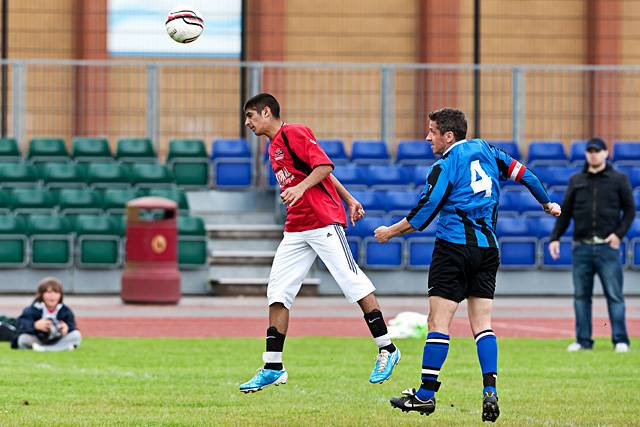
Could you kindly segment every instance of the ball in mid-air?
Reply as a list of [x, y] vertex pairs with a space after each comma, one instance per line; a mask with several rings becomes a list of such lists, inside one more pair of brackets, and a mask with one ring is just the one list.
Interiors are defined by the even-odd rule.
[[191, 7], [185, 6], [180, 6], [172, 9], [168, 14], [166, 22], [166, 30], [170, 37], [177, 42], [182, 43], [189, 43], [194, 41], [202, 34], [204, 26], [204, 21], [201, 14], [198, 11]]

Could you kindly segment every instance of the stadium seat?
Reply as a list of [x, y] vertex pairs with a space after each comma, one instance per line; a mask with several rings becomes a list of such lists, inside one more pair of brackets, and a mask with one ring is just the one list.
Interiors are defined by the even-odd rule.
[[245, 139], [221, 139], [213, 141], [211, 153], [211, 159], [213, 163], [214, 184], [218, 188], [224, 189], [245, 188], [251, 185], [253, 181], [253, 163], [251, 155], [251, 150], [248, 143]]
[[542, 250], [542, 262], [541, 267], [545, 269], [571, 269], [572, 263], [572, 239], [567, 237], [560, 238], [560, 258], [557, 260], [553, 260], [550, 255], [548, 247], [549, 243], [549, 239], [545, 238], [541, 240]]
[[366, 175], [368, 186], [373, 189], [400, 189], [407, 188], [411, 180], [405, 175], [404, 171], [401, 167], [392, 164], [382, 165], [377, 165], [373, 164], [368, 166]]
[[186, 193], [183, 189], [175, 188], [151, 188], [145, 192], [147, 196], [152, 196], [165, 198], [173, 201], [177, 203], [179, 211], [181, 215], [188, 215], [189, 211], [189, 205]]
[[74, 217], [80, 214], [102, 214], [102, 201], [100, 197], [100, 193], [94, 190], [86, 188], [63, 188], [58, 191], [57, 198], [59, 212], [63, 215], [67, 216], [73, 224]]
[[508, 154], [513, 158], [517, 160], [521, 160], [521, 154], [518, 146], [516, 142], [512, 141], [485, 141], [491, 145], [504, 151]]
[[248, 159], [252, 157], [251, 150], [247, 140], [243, 139], [218, 139], [213, 141], [210, 158], [214, 161], [221, 158], [244, 158]]
[[559, 190], [554, 189], [549, 191], [548, 192], [549, 197], [552, 202], [562, 205], [562, 204], [564, 200], [565, 191]]
[[34, 166], [27, 163], [19, 162], [21, 163], [0, 163], [0, 186], [5, 187], [34, 187], [39, 181], [39, 177], [36, 169]]
[[0, 215], [2, 215], [6, 214], [10, 212], [10, 193], [11, 195], [10, 189], [4, 188], [0, 188]]
[[123, 138], [118, 140], [116, 151], [116, 159], [125, 163], [157, 163], [158, 158], [150, 138]]
[[585, 156], [587, 140], [576, 140], [571, 142], [570, 148], [569, 159], [569, 164], [576, 166], [580, 166], [584, 164], [585, 160]]
[[495, 233], [499, 237], [530, 237], [535, 235], [533, 230], [530, 229], [530, 223], [522, 218], [518, 217], [502, 217], [497, 221]]
[[17, 142], [15, 138], [0, 138], [0, 162], [13, 162], [22, 160], [21, 154], [19, 150]]
[[635, 270], [640, 270], [640, 218], [636, 217], [634, 220], [626, 236], [628, 240], [629, 244], [629, 261], [628, 263], [630, 267]]
[[500, 269], [518, 269], [535, 268], [537, 265], [537, 239], [533, 237], [499, 237], [500, 255]]
[[350, 190], [363, 189], [367, 186], [367, 179], [364, 167], [353, 164], [346, 164], [344, 165], [336, 165], [332, 173], [345, 187], [349, 187]]
[[87, 181], [93, 188], [101, 188], [128, 187], [131, 181], [129, 169], [123, 165], [111, 163], [90, 163], [86, 173]]
[[562, 143], [558, 141], [533, 141], [529, 143], [528, 152], [527, 165], [532, 168], [536, 165], [567, 165], [568, 160], [564, 150], [564, 147]]
[[72, 142], [72, 157], [77, 162], [91, 162], [95, 161], [104, 162], [114, 161], [109, 145], [107, 138], [75, 137]]
[[636, 212], [639, 213], [640, 211], [640, 189], [636, 189], [633, 194], [634, 194], [634, 199], [636, 207]]
[[616, 169], [623, 173], [627, 175], [632, 188], [636, 188], [640, 187], [640, 163], [638, 166], [634, 166], [622, 164], [616, 164]]
[[425, 186], [427, 174], [430, 168], [430, 166], [422, 165], [420, 165], [415, 167], [414, 173], [414, 177], [413, 182], [416, 187], [420, 187], [421, 188]]
[[30, 141], [27, 158], [33, 163], [40, 162], [51, 162], [66, 161], [70, 160], [69, 154], [67, 151], [64, 140], [61, 138], [35, 138]]
[[417, 164], [423, 165], [432, 163], [435, 159], [431, 146], [426, 140], [409, 140], [405, 141], [400, 141], [397, 146], [396, 163], [400, 164], [419, 165]]
[[164, 165], [149, 163], [137, 163], [131, 165], [131, 171], [132, 183], [139, 188], [143, 188], [162, 187], [166, 188], [171, 186], [174, 182], [173, 177], [169, 169]]
[[408, 255], [407, 268], [412, 269], [423, 270], [429, 267], [431, 263], [432, 255], [435, 242], [435, 238], [421, 237], [412, 237], [407, 239]]
[[348, 163], [348, 159], [343, 142], [340, 140], [318, 140], [317, 142], [323, 150], [335, 165]]
[[198, 268], [208, 265], [207, 248], [207, 237], [204, 222], [200, 217], [179, 216], [177, 221], [178, 231], [178, 263], [181, 268]]
[[401, 269], [404, 265], [403, 250], [404, 239], [394, 238], [386, 243], [379, 243], [372, 237], [368, 237], [364, 239], [364, 266], [369, 269]]
[[527, 212], [534, 212], [540, 214], [544, 213], [541, 206], [529, 191], [521, 189], [509, 189], [500, 193], [499, 204], [500, 213], [507, 212], [514, 212], [518, 213]]
[[581, 168], [576, 167], [556, 166], [538, 166], [532, 169], [533, 171], [538, 177], [548, 188], [555, 187], [566, 187], [571, 176], [581, 171]]
[[385, 203], [384, 198], [386, 193], [382, 191], [362, 190], [352, 190], [351, 193], [353, 197], [361, 203], [364, 209], [366, 214], [381, 215], [385, 213]]
[[8, 215], [0, 215], [0, 268], [20, 268], [25, 267], [28, 263], [28, 239], [26, 235], [26, 228], [24, 218], [20, 216]]
[[615, 141], [613, 148], [613, 161], [617, 164], [635, 164], [636, 166], [640, 166], [640, 142], [634, 141]]
[[380, 226], [384, 225], [388, 225], [386, 218], [380, 215], [371, 215], [367, 214], [367, 215], [356, 223], [355, 227], [350, 226], [345, 230], [346, 236], [357, 237], [363, 239], [374, 235], [374, 230]]
[[361, 140], [359, 141], [353, 141], [351, 148], [351, 161], [360, 164], [374, 164], [389, 163], [389, 156], [386, 144], [384, 141], [365, 141]]
[[[527, 216], [525, 215], [523, 219], [529, 222], [529, 226], [530, 230], [534, 230], [536, 236], [541, 239], [545, 238], [549, 238], [557, 220], [556, 218], [547, 215], [539, 216], [540, 215], [532, 216]], [[567, 230], [563, 233], [563, 237], [569, 237], [573, 235], [574, 224], [572, 220]]]
[[208, 158], [203, 140], [176, 139], [169, 142], [169, 152], [167, 158], [167, 165], [174, 175], [176, 184], [182, 187], [195, 189], [206, 188], [209, 182], [209, 169]]
[[55, 200], [52, 193], [46, 189], [38, 188], [15, 188], [10, 191], [9, 201], [12, 211], [16, 214], [45, 213], [49, 213], [53, 211], [55, 207]]
[[102, 194], [103, 206], [104, 211], [109, 214], [124, 214], [127, 202], [141, 196], [140, 195], [137, 189], [126, 187], [128, 188], [108, 188], [104, 190]]
[[34, 214], [27, 217], [27, 230], [29, 237], [31, 249], [31, 257], [29, 265], [34, 268], [67, 268], [71, 266], [73, 262], [72, 244], [73, 238], [70, 225], [67, 218], [61, 216], [51, 215]]
[[393, 215], [399, 215], [406, 216], [416, 205], [418, 201], [418, 195], [416, 191], [412, 190], [406, 190], [404, 191], [398, 190], [388, 191], [384, 199], [385, 204], [384, 206], [386, 211]]
[[84, 173], [84, 169], [71, 162], [60, 162], [58, 163], [46, 163], [42, 165], [42, 178], [45, 186], [50, 189], [55, 188], [74, 188], [86, 186], [86, 177]]
[[74, 230], [76, 234], [76, 265], [80, 268], [97, 268], [101, 269], [118, 267], [121, 263], [121, 249], [120, 238], [117, 225], [115, 224], [114, 219], [108, 216], [88, 215], [83, 214], [76, 217], [74, 224]]

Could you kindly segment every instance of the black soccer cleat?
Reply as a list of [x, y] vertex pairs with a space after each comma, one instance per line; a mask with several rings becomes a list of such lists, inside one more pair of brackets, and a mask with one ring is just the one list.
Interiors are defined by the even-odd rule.
[[417, 398], [415, 388], [405, 390], [402, 392], [403, 396], [391, 398], [390, 401], [391, 406], [400, 409], [404, 412], [415, 411], [423, 415], [429, 415], [435, 411], [436, 400], [434, 396], [426, 401], [423, 401]]
[[483, 400], [482, 419], [483, 423], [485, 421], [495, 422], [499, 416], [500, 413], [498, 403], [498, 398], [496, 394], [491, 391], [487, 391], [484, 395]]

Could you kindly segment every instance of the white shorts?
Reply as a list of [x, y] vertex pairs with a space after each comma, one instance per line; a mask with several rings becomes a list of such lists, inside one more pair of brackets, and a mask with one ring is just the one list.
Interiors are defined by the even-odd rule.
[[306, 275], [318, 255], [340, 287], [348, 301], [353, 303], [374, 292], [375, 288], [369, 278], [362, 272], [353, 258], [347, 242], [343, 227], [339, 225], [330, 225], [321, 228], [299, 232], [285, 232], [284, 237], [277, 249], [273, 262], [268, 285], [267, 296], [269, 305], [278, 302], [290, 309]]

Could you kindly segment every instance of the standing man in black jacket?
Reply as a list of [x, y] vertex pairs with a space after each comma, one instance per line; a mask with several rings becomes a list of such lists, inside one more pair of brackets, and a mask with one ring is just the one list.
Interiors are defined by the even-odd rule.
[[635, 209], [631, 186], [626, 175], [617, 171], [606, 161], [608, 154], [606, 143], [601, 138], [594, 138], [588, 141], [586, 148], [586, 162], [583, 171], [572, 176], [562, 204], [562, 214], [557, 220], [550, 237], [549, 251], [553, 259], [559, 258], [560, 252], [559, 238], [565, 231], [573, 217], [575, 223], [573, 238], [574, 242], [573, 259], [574, 305], [576, 321], [576, 342], [568, 346], [567, 351], [589, 350], [593, 348], [592, 331], [592, 299], [594, 274], [598, 274], [606, 297], [612, 331], [612, 340], [616, 352], [627, 352], [629, 348], [629, 340], [626, 327], [622, 268], [620, 260], [620, 245], [635, 216]]

